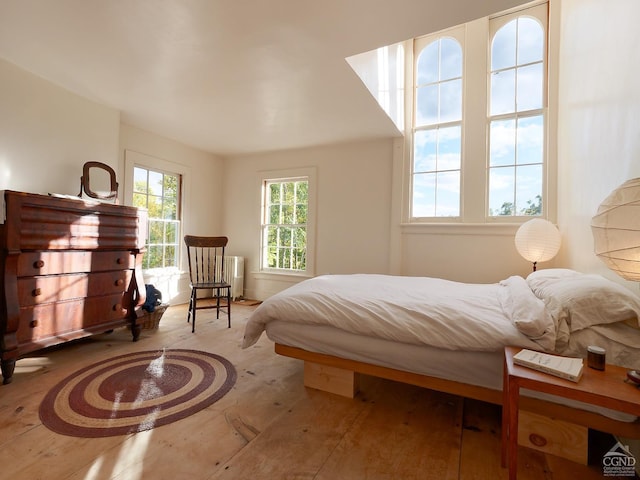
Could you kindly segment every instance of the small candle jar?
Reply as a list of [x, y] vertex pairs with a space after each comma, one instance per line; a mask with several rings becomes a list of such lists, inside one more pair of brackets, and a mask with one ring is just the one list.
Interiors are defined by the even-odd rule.
[[591, 345], [587, 349], [587, 363], [589, 367], [598, 370], [605, 370], [606, 350], [600, 347]]

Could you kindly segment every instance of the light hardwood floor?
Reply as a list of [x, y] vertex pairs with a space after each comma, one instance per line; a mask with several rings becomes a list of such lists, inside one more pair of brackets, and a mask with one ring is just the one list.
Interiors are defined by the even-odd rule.
[[[129, 331], [123, 329], [43, 352], [18, 361], [13, 383], [0, 387], [0, 479], [90, 480], [187, 479], [197, 480], [232, 479], [341, 479], [507, 479], [507, 471], [500, 466], [500, 407], [397, 383], [364, 377], [360, 393], [353, 401], [302, 386], [302, 362], [274, 354], [272, 343], [264, 336], [255, 347], [242, 351], [240, 342], [246, 320], [255, 307], [233, 304], [232, 329], [226, 329], [226, 320], [215, 321], [214, 311], [200, 311], [195, 335], [186, 322], [186, 305], [172, 306], [167, 310], [157, 331], [143, 331], [140, 341], [132, 343]], [[48, 389], [79, 368], [116, 355], [162, 347], [207, 350], [227, 357], [238, 371], [236, 386], [217, 403], [183, 420], [133, 435], [93, 439], [68, 437], [51, 432], [39, 422], [38, 407]], [[603, 479], [598, 465], [587, 467], [521, 447], [519, 458], [519, 478], [524, 480]]]

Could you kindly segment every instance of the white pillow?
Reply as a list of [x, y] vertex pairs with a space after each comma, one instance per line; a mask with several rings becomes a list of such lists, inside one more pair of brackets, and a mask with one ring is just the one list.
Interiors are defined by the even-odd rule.
[[501, 286], [506, 287], [501, 290], [500, 300], [505, 312], [519, 331], [540, 345], [543, 349], [550, 351], [554, 349], [555, 343], [555, 329], [553, 319], [545, 307], [545, 303], [532, 293], [525, 280], [519, 276], [512, 276], [500, 282]]
[[637, 323], [640, 318], [640, 298], [628, 289], [599, 275], [593, 274], [585, 274], [566, 269], [549, 269], [531, 273], [527, 278], [527, 283], [537, 297], [543, 300], [550, 309], [555, 312], [560, 310], [566, 312], [571, 333], [594, 325], [612, 323], [634, 319]]
[[526, 279], [527, 282], [532, 289], [538, 286], [543, 286], [551, 282], [568, 277], [579, 276], [584, 274], [574, 270], [562, 268], [552, 268], [550, 269], [538, 270], [528, 275]]

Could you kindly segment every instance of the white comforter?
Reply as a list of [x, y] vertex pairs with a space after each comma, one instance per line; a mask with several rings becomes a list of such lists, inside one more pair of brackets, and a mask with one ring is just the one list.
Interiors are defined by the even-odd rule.
[[249, 319], [245, 329], [243, 349], [255, 344], [271, 320], [313, 325], [327, 325], [353, 333], [412, 344], [425, 345], [453, 350], [496, 351], [510, 345], [553, 351], [555, 345], [556, 327], [543, 302], [534, 295], [523, 278], [514, 276], [495, 284], [468, 284], [427, 277], [411, 277], [365, 274], [348, 275], [325, 275], [306, 280], [271, 297], [259, 306]]

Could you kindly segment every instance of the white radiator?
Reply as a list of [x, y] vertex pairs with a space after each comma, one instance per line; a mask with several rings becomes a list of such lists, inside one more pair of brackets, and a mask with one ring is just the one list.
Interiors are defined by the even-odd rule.
[[236, 256], [225, 256], [224, 272], [226, 281], [231, 284], [231, 296], [233, 300], [236, 300], [243, 297], [244, 279], [244, 257]]

